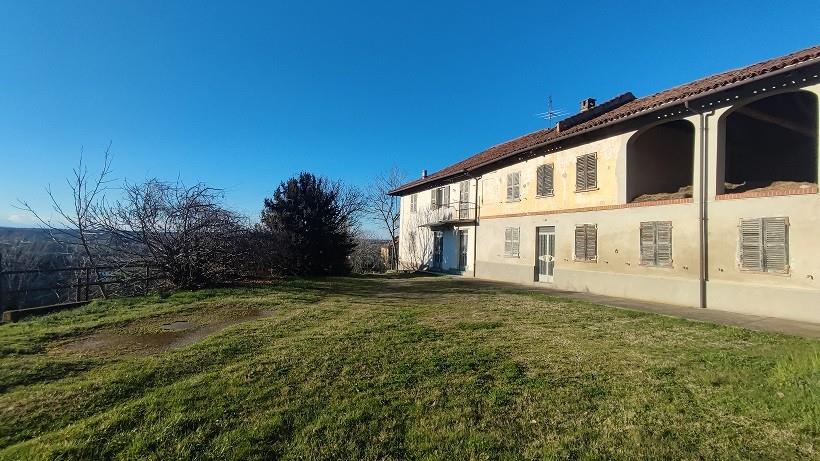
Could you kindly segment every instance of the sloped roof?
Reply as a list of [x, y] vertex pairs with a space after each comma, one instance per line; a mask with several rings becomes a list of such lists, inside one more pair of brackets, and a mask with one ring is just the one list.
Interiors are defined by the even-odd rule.
[[494, 146], [470, 157], [440, 170], [426, 177], [409, 182], [393, 190], [391, 194], [398, 195], [403, 191], [469, 171], [479, 166], [483, 166], [535, 147], [590, 131], [605, 125], [610, 125], [634, 116], [652, 112], [694, 98], [714, 93], [735, 85], [755, 80], [785, 68], [800, 65], [806, 65], [820, 59], [820, 45], [738, 69], [728, 71], [671, 88], [651, 95], [636, 99], [629, 98], [630, 93], [623, 94], [598, 106], [607, 109], [591, 119], [572, 124], [567, 128], [561, 127], [560, 132], [556, 127], [542, 129]]

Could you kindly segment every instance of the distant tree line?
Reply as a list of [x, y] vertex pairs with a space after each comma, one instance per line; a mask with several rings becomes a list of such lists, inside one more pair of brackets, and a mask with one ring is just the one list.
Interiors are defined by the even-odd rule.
[[[227, 207], [221, 190], [201, 183], [190, 185], [153, 179], [137, 183], [126, 182], [120, 187], [112, 187], [110, 154], [106, 150], [104, 164], [98, 173], [91, 175], [82, 160], [68, 181], [71, 193], [69, 203], [61, 203], [49, 188], [48, 193], [52, 203], [51, 220], [24, 201], [19, 206], [38, 219], [52, 244], [64, 251], [52, 252], [50, 265], [69, 264], [113, 268], [141, 265], [151, 266], [164, 285], [173, 288], [196, 288], [232, 283], [245, 278], [284, 276], [343, 275], [350, 273], [382, 271], [394, 264], [381, 258], [381, 243], [362, 230], [362, 220], [369, 217], [384, 218], [374, 206], [382, 203], [381, 198], [338, 181], [303, 172], [280, 183], [269, 198], [264, 199], [259, 223], [255, 224]], [[16, 261], [6, 257], [5, 268], [31, 268], [39, 266], [34, 255], [27, 259], [17, 254]], [[95, 271], [95, 280], [101, 280], [115, 272], [123, 277], [137, 276], [132, 273], [115, 271]], [[387, 216], [388, 223], [398, 223], [397, 208]], [[111, 294], [104, 288], [99, 288], [98, 296], [106, 297]], [[114, 200], [108, 197], [118, 191]], [[390, 227], [390, 237], [396, 232]]]

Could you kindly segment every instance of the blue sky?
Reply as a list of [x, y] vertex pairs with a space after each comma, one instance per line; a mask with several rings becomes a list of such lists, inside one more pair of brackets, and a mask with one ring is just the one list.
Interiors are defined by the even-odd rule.
[[547, 125], [534, 115], [544, 111], [550, 94], [556, 107], [575, 113], [580, 100], [589, 96], [604, 100], [627, 90], [641, 96], [684, 82], [817, 44], [820, 34], [820, 3], [814, 1], [782, 3], [760, 2], [604, 2], [336, 2], [14, 1], [0, 2], [0, 225], [31, 225], [27, 216], [12, 206], [19, 197], [47, 210], [45, 186], [51, 182], [59, 195], [66, 191], [63, 181], [77, 161], [82, 147], [92, 168], [109, 141], [113, 142], [115, 176], [135, 181], [153, 177], [206, 183], [225, 189], [230, 206], [256, 219], [263, 201], [284, 178], [304, 169], [364, 186], [373, 174], [396, 165], [414, 179], [424, 167], [433, 171], [497, 143]]

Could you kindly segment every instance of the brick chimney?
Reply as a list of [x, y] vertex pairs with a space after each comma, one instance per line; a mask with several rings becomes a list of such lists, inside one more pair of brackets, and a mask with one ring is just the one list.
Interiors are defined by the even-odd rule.
[[597, 101], [593, 98], [588, 98], [586, 99], [581, 101], [581, 112], [584, 112], [589, 110], [595, 107]]

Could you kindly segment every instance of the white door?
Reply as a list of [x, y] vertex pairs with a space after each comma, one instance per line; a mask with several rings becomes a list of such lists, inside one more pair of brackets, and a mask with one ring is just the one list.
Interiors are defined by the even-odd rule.
[[554, 273], [555, 233], [555, 229], [552, 225], [548, 227], [539, 227], [537, 234], [537, 255], [538, 281], [545, 282], [552, 282]]

